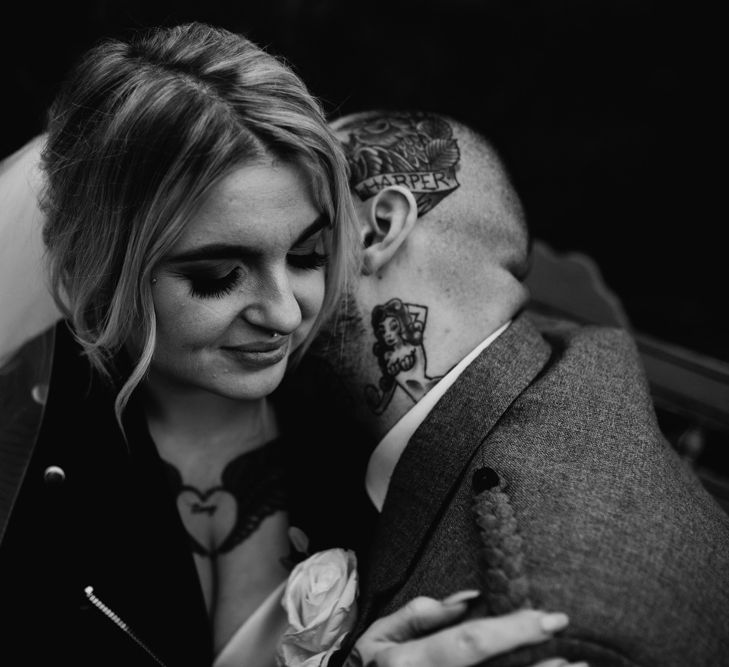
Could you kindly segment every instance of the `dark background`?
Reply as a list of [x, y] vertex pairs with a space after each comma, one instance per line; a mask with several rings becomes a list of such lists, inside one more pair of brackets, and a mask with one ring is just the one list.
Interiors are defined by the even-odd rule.
[[472, 125], [486, 134], [500, 151], [523, 198], [533, 233], [558, 250], [581, 250], [596, 259], [609, 286], [619, 295], [636, 330], [729, 362], [729, 325], [726, 318], [724, 228], [726, 217], [719, 201], [719, 177], [711, 160], [717, 149], [719, 121], [714, 97], [721, 84], [710, 50], [712, 29], [718, 22], [705, 4], [611, 0], [558, 0], [531, 2], [508, 0], [403, 0], [356, 2], [345, 0], [238, 0], [234, 2], [86, 2], [15, 6], [16, 18], [2, 20], [3, 81], [1, 155], [9, 154], [43, 129], [44, 113], [62, 77], [80, 53], [104, 36], [120, 36], [147, 26], [199, 19], [241, 32], [291, 63], [332, 115], [373, 107], [412, 107], [444, 112]]

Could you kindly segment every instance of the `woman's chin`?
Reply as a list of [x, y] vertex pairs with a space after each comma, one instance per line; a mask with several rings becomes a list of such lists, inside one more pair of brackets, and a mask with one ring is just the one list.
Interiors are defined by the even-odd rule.
[[288, 360], [285, 359], [273, 366], [247, 373], [239, 378], [229, 377], [227, 382], [219, 384], [216, 388], [218, 393], [234, 400], [259, 400], [271, 394], [279, 385], [283, 379], [286, 369]]

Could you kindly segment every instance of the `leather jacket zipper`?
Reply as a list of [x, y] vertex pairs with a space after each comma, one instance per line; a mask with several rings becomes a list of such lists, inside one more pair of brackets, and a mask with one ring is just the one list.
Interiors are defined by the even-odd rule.
[[131, 639], [151, 658], [162, 667], [167, 666], [149, 649], [145, 643], [141, 641], [126, 623], [94, 594], [92, 586], [87, 586], [84, 590], [85, 595], [91, 604], [96, 608], [112, 622]]

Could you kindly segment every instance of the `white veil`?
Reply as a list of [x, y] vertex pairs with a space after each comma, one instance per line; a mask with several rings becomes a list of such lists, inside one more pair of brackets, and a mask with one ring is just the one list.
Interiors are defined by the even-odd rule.
[[38, 196], [42, 187], [42, 175], [39, 169], [39, 158], [45, 136], [38, 136], [0, 163], [0, 365], [15, 350], [59, 319], [60, 315], [46, 284], [43, 257], [42, 231], [43, 217], [38, 205]]
[[51, 374], [55, 328], [50, 326], [61, 317], [46, 285], [43, 258], [42, 232], [43, 216], [38, 205], [38, 195], [42, 186], [42, 176], [39, 170], [39, 157], [44, 139], [41, 135], [0, 163], [0, 541], [4, 534], [9, 515], [26, 472], [40, 428]]

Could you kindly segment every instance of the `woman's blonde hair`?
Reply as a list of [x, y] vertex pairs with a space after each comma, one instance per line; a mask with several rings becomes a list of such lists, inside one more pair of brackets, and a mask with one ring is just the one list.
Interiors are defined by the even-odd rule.
[[152, 269], [170, 250], [204, 197], [219, 180], [239, 166], [267, 157], [299, 164], [310, 176], [314, 199], [333, 224], [327, 234], [330, 256], [323, 307], [310, 338], [334, 310], [354, 265], [355, 219], [347, 181], [346, 161], [320, 107], [290, 68], [240, 35], [206, 25], [194, 23], [150, 32], [126, 42], [109, 39], [88, 52], [67, 79], [50, 111], [47, 142], [42, 156], [48, 184], [42, 203], [48, 218], [44, 231], [53, 295], [71, 324], [92, 365], [111, 377], [114, 357], [131, 337], [141, 342], [141, 351], [116, 398], [117, 418], [149, 367], [155, 346], [155, 318], [151, 289]]

